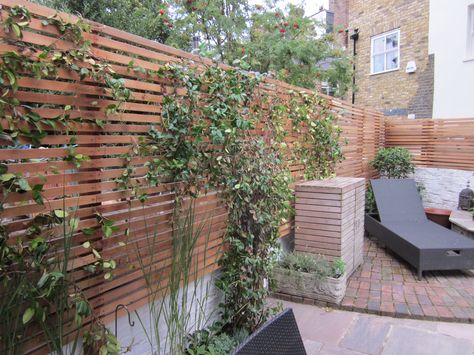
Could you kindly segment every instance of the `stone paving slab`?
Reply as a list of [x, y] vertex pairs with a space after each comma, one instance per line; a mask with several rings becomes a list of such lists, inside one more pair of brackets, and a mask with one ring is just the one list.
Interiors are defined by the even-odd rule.
[[[474, 325], [427, 321], [396, 318], [337, 310], [298, 303], [282, 301], [284, 308], [289, 307], [293, 309], [308, 355], [318, 354], [351, 355], [367, 355], [371, 354], [384, 355], [400, 354], [421, 355], [455, 355], [474, 354]], [[272, 304], [280, 301], [274, 299], [269, 299]], [[324, 328], [324, 333], [319, 332]]]
[[374, 319], [367, 317], [358, 317], [356, 321], [351, 326], [340, 343], [343, 348], [368, 354], [379, 354], [383, 347], [385, 338], [386, 338], [390, 329], [390, 324], [382, 319]]
[[386, 355], [413, 354], [421, 354], [426, 355], [441, 354], [472, 355], [473, 351], [472, 343], [467, 340], [453, 337], [438, 333], [434, 333], [420, 329], [415, 329], [407, 327], [398, 326], [394, 326], [381, 354]]

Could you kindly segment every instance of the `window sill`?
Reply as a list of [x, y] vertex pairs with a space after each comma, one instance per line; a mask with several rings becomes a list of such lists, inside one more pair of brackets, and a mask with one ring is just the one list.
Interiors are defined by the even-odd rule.
[[[380, 72], [375, 73], [371, 73], [368, 75], [373, 76], [374, 76], [387, 73], [394, 72], [400, 70], [400, 68], [395, 68], [397, 69], [393, 69]], [[474, 58], [473, 59], [474, 61]]]

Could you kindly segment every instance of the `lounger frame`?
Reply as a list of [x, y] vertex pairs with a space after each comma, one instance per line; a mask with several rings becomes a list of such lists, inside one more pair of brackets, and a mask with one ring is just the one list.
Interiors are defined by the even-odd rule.
[[377, 215], [371, 214], [366, 214], [365, 219], [365, 227], [366, 231], [369, 235], [374, 237], [399, 256], [411, 265], [417, 270], [418, 278], [421, 279], [423, 271], [442, 270], [460, 270], [474, 268], [474, 248], [470, 249], [421, 249], [415, 246], [405, 239], [392, 231], [380, 222]]
[[427, 219], [415, 183], [412, 179], [385, 179], [381, 180], [371, 180], [376, 201], [379, 206], [380, 217], [374, 214], [365, 214], [365, 229], [368, 234], [375, 237], [387, 247], [417, 269], [418, 279], [422, 278], [423, 271], [446, 270], [459, 270], [474, 269], [474, 240], [450, 230], [444, 228]]

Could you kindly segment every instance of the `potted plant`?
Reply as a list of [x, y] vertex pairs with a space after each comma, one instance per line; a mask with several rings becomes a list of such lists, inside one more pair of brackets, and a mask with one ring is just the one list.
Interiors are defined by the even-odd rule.
[[301, 296], [320, 301], [336, 304], [340, 304], [345, 294], [347, 279], [345, 271], [345, 265], [343, 261], [338, 259], [331, 262], [322, 256], [311, 254], [294, 252], [283, 255], [274, 269], [273, 275], [276, 285], [275, 292], [296, 296]]

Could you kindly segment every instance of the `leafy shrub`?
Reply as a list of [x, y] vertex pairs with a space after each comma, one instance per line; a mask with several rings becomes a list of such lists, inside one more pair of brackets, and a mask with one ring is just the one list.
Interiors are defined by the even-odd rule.
[[186, 350], [186, 353], [190, 355], [226, 355], [231, 353], [233, 349], [237, 347], [238, 341], [232, 337], [225, 333], [221, 333], [217, 334], [210, 329], [205, 329], [196, 332], [190, 336], [190, 342], [189, 346]]
[[377, 170], [380, 174], [382, 176], [389, 178], [407, 178], [409, 174], [414, 172], [414, 165], [412, 162], [412, 157], [410, 152], [406, 148], [398, 147], [392, 148], [383, 148], [378, 151], [374, 159], [370, 162], [371, 166]]
[[369, 185], [367, 188], [365, 196], [365, 212], [371, 214], [376, 213], [377, 211], [376, 203], [375, 201], [375, 197], [371, 186]]
[[[412, 157], [410, 152], [406, 148], [398, 147], [386, 148], [379, 149], [374, 159], [370, 163], [371, 166], [378, 171], [381, 176], [389, 178], [399, 178], [397, 179], [407, 178], [409, 174], [414, 172], [414, 165], [412, 162]], [[374, 195], [371, 186], [369, 186], [366, 192], [366, 196], [365, 209], [367, 213], [376, 213], [377, 210]]]
[[338, 278], [344, 274], [345, 266], [344, 262], [341, 260], [336, 260], [332, 263], [322, 256], [304, 253], [299, 253], [294, 252], [294, 253], [285, 253], [279, 262], [280, 267], [292, 271], [310, 273], [317, 276], [319, 278], [331, 277]]
[[341, 277], [344, 274], [345, 270], [345, 264], [341, 259], [337, 259], [332, 262], [331, 270], [332, 272], [332, 277], [337, 278]]

